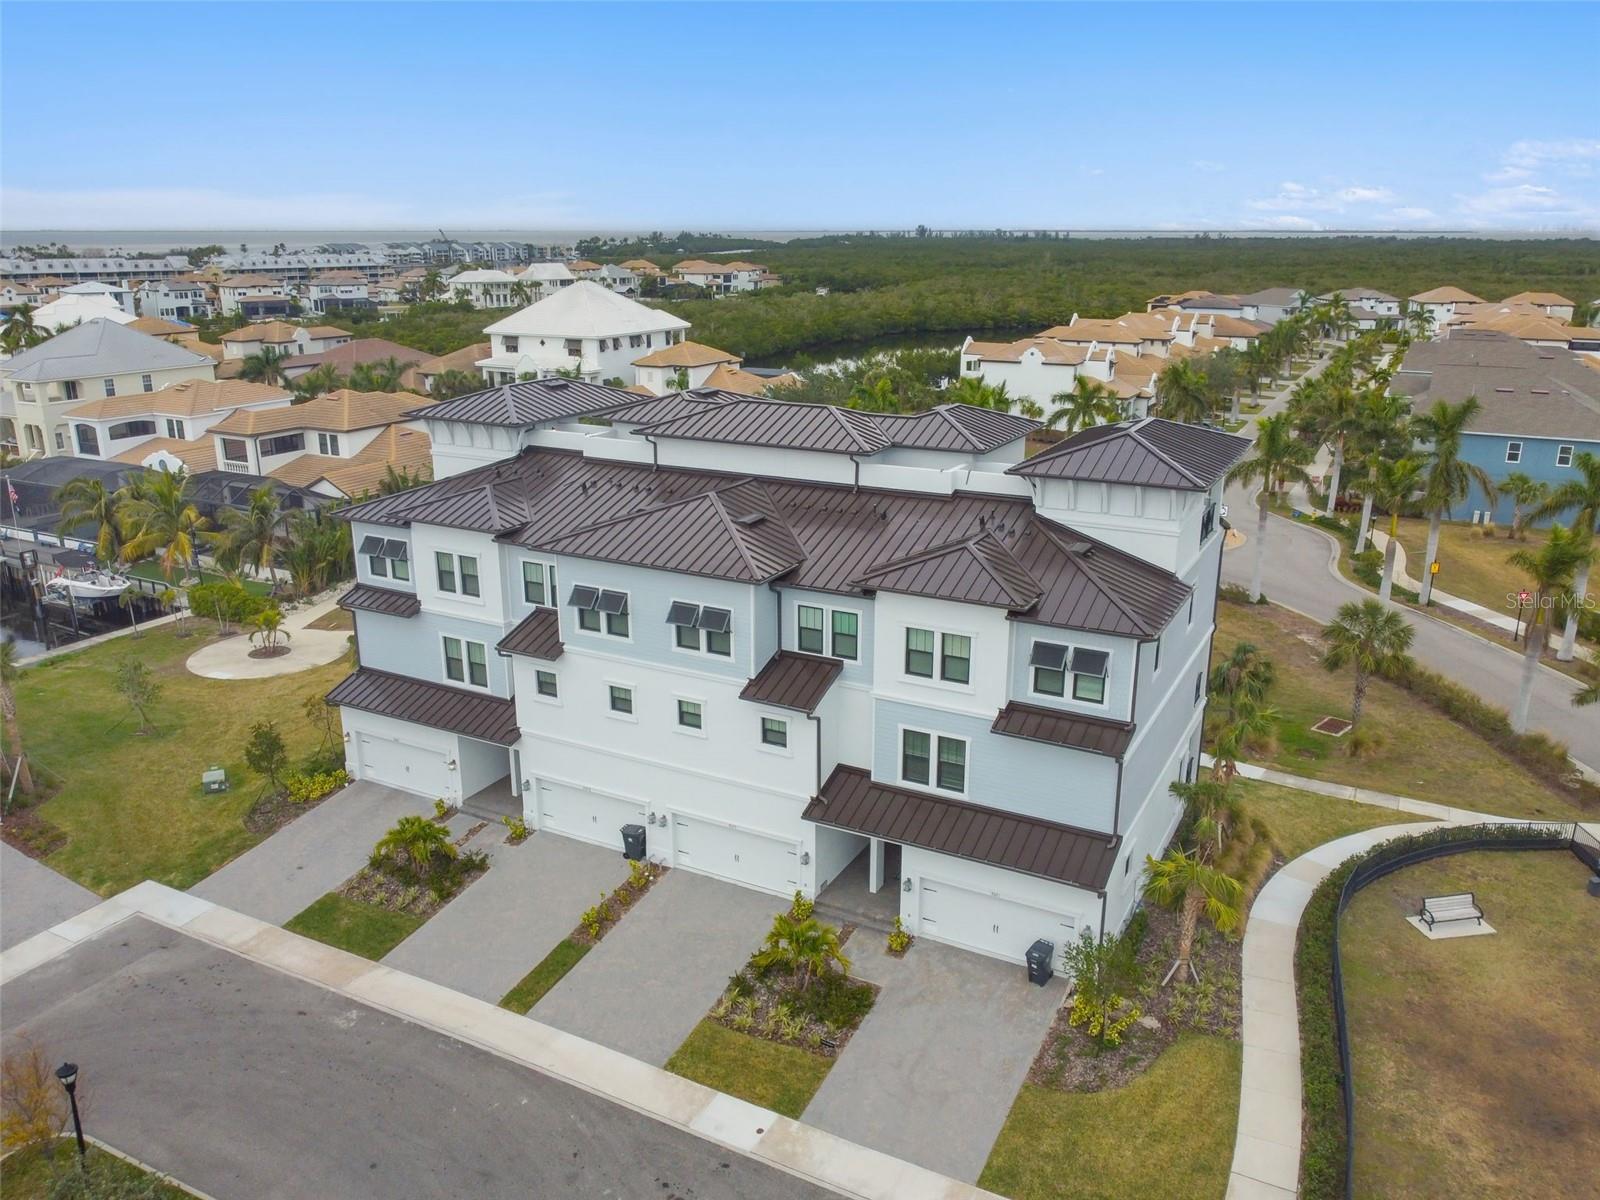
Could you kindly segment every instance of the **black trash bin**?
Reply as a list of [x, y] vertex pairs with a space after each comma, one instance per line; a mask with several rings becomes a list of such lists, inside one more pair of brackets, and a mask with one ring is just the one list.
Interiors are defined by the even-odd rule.
[[621, 829], [624, 845], [624, 858], [630, 860], [643, 860], [646, 855], [646, 830], [643, 825], [635, 824], [624, 824]]
[[1040, 939], [1033, 943], [1026, 953], [1026, 958], [1029, 982], [1041, 986], [1047, 984], [1053, 977], [1052, 963], [1054, 952], [1054, 945], [1051, 941]]

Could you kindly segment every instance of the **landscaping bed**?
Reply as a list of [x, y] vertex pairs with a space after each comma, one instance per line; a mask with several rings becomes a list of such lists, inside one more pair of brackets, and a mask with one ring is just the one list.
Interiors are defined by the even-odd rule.
[[0, 1188], [7, 1200], [48, 1200], [63, 1196], [137, 1197], [141, 1200], [193, 1200], [195, 1194], [166, 1178], [148, 1171], [94, 1145], [88, 1146], [83, 1168], [94, 1191], [80, 1190], [71, 1184], [56, 1182], [76, 1172], [76, 1147], [71, 1138], [64, 1137], [52, 1143], [24, 1147], [9, 1154], [0, 1162]]
[[481, 851], [461, 855], [458, 850], [486, 826], [488, 822], [477, 822], [452, 841], [459, 853], [447, 862], [439, 864], [428, 873], [400, 870], [390, 863], [375, 859], [339, 887], [333, 894], [390, 912], [414, 917], [426, 921], [488, 869], [490, 860]]

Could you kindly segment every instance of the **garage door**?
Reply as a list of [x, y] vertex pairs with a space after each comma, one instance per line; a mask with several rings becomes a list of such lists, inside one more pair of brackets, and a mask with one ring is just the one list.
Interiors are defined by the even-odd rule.
[[798, 844], [751, 831], [693, 818], [675, 816], [673, 822], [675, 863], [693, 870], [780, 895], [790, 895], [800, 887], [799, 849]]
[[1075, 917], [943, 882], [923, 879], [920, 887], [919, 934], [1013, 962], [1023, 962], [1029, 946], [1040, 937], [1055, 943], [1058, 956], [1066, 942], [1077, 937]]
[[621, 828], [624, 824], [645, 824], [646, 808], [640, 803], [569, 785], [541, 781], [539, 785], [540, 817], [543, 829], [606, 846], [621, 851], [623, 847]]
[[423, 796], [435, 798], [453, 798], [453, 780], [447, 764], [448, 754], [440, 750], [367, 734], [358, 734], [362, 778]]

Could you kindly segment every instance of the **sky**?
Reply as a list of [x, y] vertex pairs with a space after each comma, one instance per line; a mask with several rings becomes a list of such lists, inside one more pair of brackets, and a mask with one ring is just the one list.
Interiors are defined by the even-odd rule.
[[0, 19], [0, 228], [15, 229], [832, 229], [942, 227], [1600, 230], [1600, 116], [1594, 102], [1600, 4], [949, 4], [84, 4], [4, 2]]

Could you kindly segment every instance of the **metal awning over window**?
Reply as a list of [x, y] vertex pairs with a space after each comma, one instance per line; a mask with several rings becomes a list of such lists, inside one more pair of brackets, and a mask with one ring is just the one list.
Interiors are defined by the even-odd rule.
[[570, 591], [568, 604], [576, 608], [585, 610], [597, 608], [600, 592], [595, 588], [584, 585], [576, 585]]
[[1105, 677], [1109, 655], [1105, 651], [1082, 648], [1078, 648], [1072, 654], [1072, 670], [1076, 674]]
[[394, 539], [384, 540], [384, 548], [383, 553], [385, 557], [398, 560], [408, 560], [408, 545], [404, 540]]
[[723, 609], [710, 607], [705, 607], [700, 610], [699, 618], [697, 624], [700, 629], [717, 633], [727, 633], [731, 627], [731, 611]]
[[1030, 665], [1060, 672], [1065, 669], [1069, 650], [1067, 646], [1046, 642], [1034, 642], [1031, 655]]
[[384, 551], [385, 539], [377, 535], [368, 535], [363, 540], [360, 547], [359, 554], [366, 556], [382, 556]]
[[673, 602], [670, 606], [666, 619], [666, 623], [676, 626], [685, 627], [695, 627], [700, 614], [700, 607], [684, 602]]
[[619, 615], [628, 613], [628, 594], [610, 590], [602, 590], [599, 594], [596, 606], [601, 612], [612, 615]]

